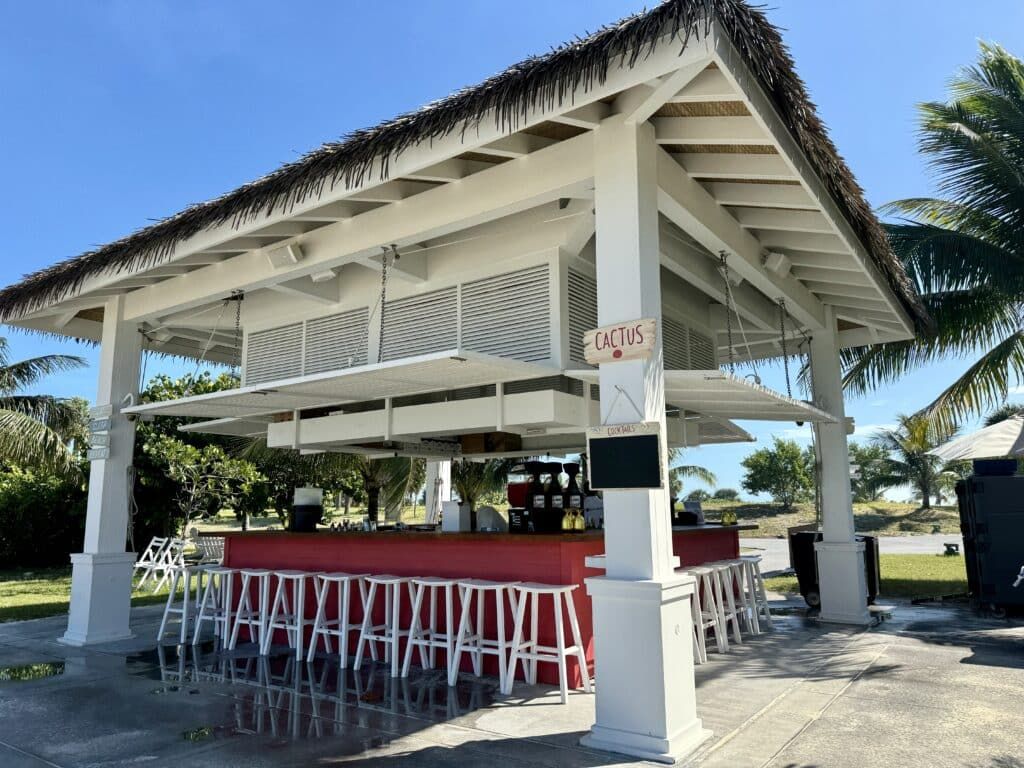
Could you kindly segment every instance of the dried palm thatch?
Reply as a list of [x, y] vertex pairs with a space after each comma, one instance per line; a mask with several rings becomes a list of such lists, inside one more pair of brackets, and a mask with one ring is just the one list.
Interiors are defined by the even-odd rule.
[[119, 240], [26, 276], [21, 282], [0, 291], [0, 320], [11, 320], [77, 291], [86, 279], [101, 273], [128, 273], [151, 267], [169, 258], [177, 244], [203, 230], [230, 222], [236, 225], [289, 209], [341, 184], [347, 189], [360, 184], [378, 167], [381, 179], [387, 179], [389, 162], [410, 147], [455, 133], [471, 131], [485, 119], [493, 119], [502, 131], [518, 130], [531, 110], [553, 111], [571, 99], [576, 88], [587, 90], [604, 82], [611, 67], [630, 67], [651, 54], [667, 35], [673, 44], [684, 46], [694, 33], [707, 32], [713, 22], [729, 36], [817, 172], [900, 299], [914, 317], [924, 322], [926, 315], [853, 176], [828, 137], [777, 29], [769, 23], [763, 13], [741, 0], [668, 0], [655, 8], [627, 18], [540, 56], [530, 57], [478, 85], [460, 90], [441, 100], [368, 129], [359, 130], [319, 148], [265, 176], [213, 200], [188, 207], [181, 212]]

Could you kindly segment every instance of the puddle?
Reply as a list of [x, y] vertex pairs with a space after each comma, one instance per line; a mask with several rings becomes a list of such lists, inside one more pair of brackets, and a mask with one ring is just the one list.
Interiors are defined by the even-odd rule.
[[65, 662], [39, 662], [41, 663], [27, 664], [14, 666], [0, 667], [0, 682], [24, 682], [62, 675], [65, 668]]

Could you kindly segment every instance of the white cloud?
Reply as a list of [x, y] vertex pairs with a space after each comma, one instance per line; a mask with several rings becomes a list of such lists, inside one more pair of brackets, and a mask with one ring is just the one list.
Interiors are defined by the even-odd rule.
[[855, 423], [855, 429], [854, 436], [863, 437], [873, 437], [877, 432], [897, 429], [898, 423], [871, 423], [865, 424]]

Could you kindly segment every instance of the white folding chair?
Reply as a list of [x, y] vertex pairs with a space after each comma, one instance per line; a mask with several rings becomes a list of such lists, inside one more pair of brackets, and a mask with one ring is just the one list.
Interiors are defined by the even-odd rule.
[[154, 571], [162, 574], [152, 591], [158, 592], [170, 578], [172, 573], [175, 569], [185, 567], [185, 549], [188, 542], [179, 538], [171, 538], [163, 550]]
[[153, 537], [148, 545], [134, 566], [136, 571], [142, 571], [143, 575], [136, 587], [140, 589], [157, 568], [162, 559], [163, 553], [170, 539], [167, 537]]

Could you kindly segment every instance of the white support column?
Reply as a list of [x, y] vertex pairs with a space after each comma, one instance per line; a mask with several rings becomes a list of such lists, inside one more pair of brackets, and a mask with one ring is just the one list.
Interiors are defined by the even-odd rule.
[[114, 641], [131, 637], [129, 622], [131, 586], [136, 553], [125, 552], [128, 522], [129, 472], [133, 458], [135, 427], [120, 411], [122, 399], [129, 394], [137, 394], [139, 371], [141, 337], [135, 324], [124, 320], [124, 298], [116, 295], [107, 300], [104, 311], [97, 398], [97, 406], [112, 405], [108, 458], [91, 461], [85, 539], [82, 553], [72, 554], [73, 572], [68, 627], [61, 641], [71, 645], [82, 645]]
[[442, 509], [442, 502], [451, 501], [451, 460], [441, 461], [431, 460], [426, 462], [426, 516], [427, 522], [436, 522]]
[[820, 479], [821, 485], [823, 541], [816, 544], [821, 602], [820, 620], [839, 623], [865, 624], [869, 623], [863, 542], [856, 542], [849, 471], [849, 459], [836, 318], [833, 307], [826, 306], [826, 328], [814, 333], [810, 344], [814, 401], [816, 405], [837, 418], [837, 423], [818, 423], [816, 427], [821, 466]]
[[[671, 519], [666, 490], [605, 492], [604, 497], [606, 576], [586, 580], [593, 603], [597, 687], [595, 724], [582, 741], [585, 745], [663, 762], [673, 762], [692, 752], [708, 735], [696, 713], [689, 603], [695, 587], [692, 577], [676, 574], [671, 537]], [[649, 317], [661, 320], [656, 148], [651, 124], [626, 125], [621, 117], [608, 119], [595, 131], [595, 181], [598, 311], [600, 325]], [[665, 432], [664, 381], [661, 332], [650, 359], [600, 365], [601, 415], [603, 424], [657, 421]], [[663, 468], [663, 481], [668, 486], [667, 468]]]

